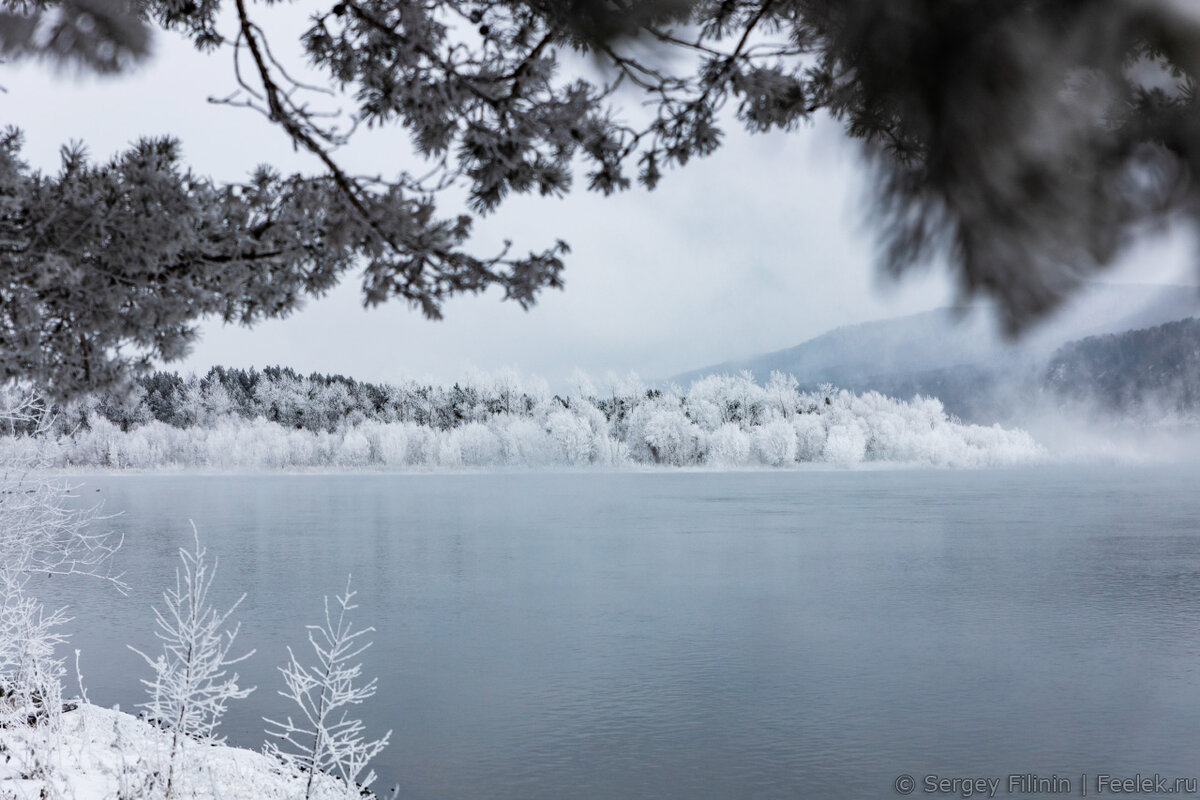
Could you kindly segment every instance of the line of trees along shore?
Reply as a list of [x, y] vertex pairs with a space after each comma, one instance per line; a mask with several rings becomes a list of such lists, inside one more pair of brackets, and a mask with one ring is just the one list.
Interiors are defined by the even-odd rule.
[[749, 374], [708, 376], [687, 388], [649, 389], [635, 376], [611, 377], [600, 387], [580, 374], [571, 393], [555, 394], [544, 381], [508, 371], [482, 375], [448, 386], [408, 381], [395, 384], [366, 383], [338, 375], [302, 375], [288, 368], [238, 369], [215, 367], [202, 377], [160, 372], [141, 378], [131, 394], [94, 396], [47, 410], [54, 417], [48, 433], [35, 437], [14, 426], [0, 444], [11, 451], [31, 450], [51, 466], [149, 469], [163, 467], [287, 469], [308, 467], [424, 469], [598, 465], [603, 466], [655, 465], [735, 467], [782, 466], [803, 462], [846, 464], [873, 461], [969, 466], [1023, 462], [1041, 456], [1041, 448], [1023, 431], [963, 424], [946, 413], [938, 399], [916, 397], [907, 403], [872, 392], [856, 394], [825, 386], [815, 392], [799, 390], [796, 379], [777, 373], [760, 386]]

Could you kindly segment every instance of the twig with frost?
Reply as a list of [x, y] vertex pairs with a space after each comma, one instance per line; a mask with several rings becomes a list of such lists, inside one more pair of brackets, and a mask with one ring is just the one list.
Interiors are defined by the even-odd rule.
[[35, 724], [44, 720], [47, 714], [55, 711], [49, 698], [61, 695], [61, 679], [65, 671], [61, 659], [55, 657], [55, 649], [66, 641], [66, 636], [58, 630], [68, 620], [63, 609], [47, 612], [42, 603], [24, 593], [25, 581], [0, 565], [0, 726], [15, 724]]
[[[112, 557], [121, 544], [120, 536], [92, 532], [88, 526], [96, 519], [98, 507], [78, 508], [70, 485], [37, 475], [37, 470], [46, 466], [38, 448], [14, 449], [0, 460], [0, 718], [0, 723], [44, 721], [62, 711], [56, 705], [62, 692], [63, 662], [54, 656], [55, 649], [66, 640], [59, 627], [68, 620], [64, 609], [51, 611], [27, 591], [32, 576], [81, 574], [104, 578], [121, 590], [125, 586], [111, 570]], [[48, 434], [53, 422], [46, 401], [35, 393], [11, 384], [0, 387], [0, 424], [15, 434], [19, 427], [31, 441]]]
[[[110, 533], [97, 533], [89, 530], [89, 524], [98, 518], [99, 505], [80, 507], [69, 483], [37, 474], [50, 466], [40, 448], [10, 448], [0, 460], [0, 563], [25, 572], [49, 573], [54, 575], [85, 574], [110, 580], [120, 589], [125, 588], [118, 575], [113, 575], [109, 569], [112, 557], [121, 545], [121, 536]], [[21, 424], [30, 430], [22, 437], [29, 442], [40, 442], [50, 437], [54, 420], [45, 407], [45, 400], [30, 392], [15, 394], [11, 387], [1, 387], [0, 392], [0, 426]]]
[[120, 536], [93, 532], [88, 525], [96, 519], [98, 506], [79, 508], [69, 484], [37, 474], [47, 465], [41, 443], [49, 433], [53, 422], [44, 398], [12, 383], [0, 387], [0, 427], [6, 427], [16, 444], [0, 460], [0, 726], [31, 727], [26, 739], [29, 773], [42, 780], [42, 797], [62, 797], [60, 766], [63, 754], [62, 713], [73, 706], [64, 707], [62, 699], [63, 660], [55, 655], [56, 648], [67, 640], [60, 627], [68, 620], [64, 609], [50, 610], [27, 590], [33, 576], [88, 575], [105, 579], [122, 591], [124, 584], [111, 570], [112, 557], [121, 544]]
[[356, 686], [362, 676], [362, 665], [354, 661], [373, 643], [363, 638], [374, 631], [373, 626], [355, 630], [347, 615], [357, 607], [348, 577], [346, 592], [336, 597], [336, 615], [331, 610], [328, 595], [324, 600], [324, 624], [307, 626], [309, 642], [316, 654], [316, 665], [302, 665], [289, 646], [289, 665], [280, 669], [287, 687], [278, 693], [298, 705], [302, 716], [297, 722], [290, 715], [283, 722], [267, 719], [268, 734], [281, 741], [268, 743], [264, 751], [294, 769], [308, 772], [304, 800], [314, 797], [314, 778], [319, 771], [343, 779], [347, 793], [355, 795], [376, 779], [373, 770], [360, 780], [359, 776], [375, 756], [386, 747], [391, 735], [390, 729], [381, 739], [367, 740], [362, 720], [348, 716], [349, 707], [360, 704], [376, 694], [377, 678]]
[[[92, 531], [90, 525], [99, 518], [99, 505], [79, 506], [72, 484], [37, 474], [49, 465], [40, 450], [13, 450], [0, 460], [0, 568], [5, 571], [0, 580], [22, 583], [32, 574], [49, 576], [84, 575], [106, 579], [122, 592], [127, 588], [119, 575], [111, 572], [112, 558], [123, 543], [120, 534]], [[45, 402], [34, 393], [16, 394], [10, 386], [0, 389], [0, 424], [32, 426], [26, 438], [34, 442], [48, 438], [54, 420], [45, 409]]]
[[87, 694], [82, 673], [80, 664], [81, 650], [76, 648], [74, 652], [75, 656], [75, 670], [77, 683], [79, 687], [81, 700], [84, 704], [91, 705], [91, 701]]
[[173, 728], [165, 795], [171, 796], [185, 741], [189, 737], [220, 742], [216, 728], [229, 700], [245, 698], [255, 689], [239, 687], [239, 674], [229, 672], [229, 667], [248, 658], [254, 651], [235, 657], [229, 655], [241, 624], [228, 627], [230, 619], [244, 598], [244, 593], [225, 613], [217, 612], [208, 597], [217, 568], [216, 560], [210, 567], [193, 522], [194, 550], [180, 549], [181, 566], [176, 568], [176, 587], [163, 593], [165, 612], [155, 608], [156, 636], [162, 643], [163, 651], [155, 659], [132, 647], [154, 670], [154, 680], [142, 680], [152, 699], [139, 705], [154, 719]]

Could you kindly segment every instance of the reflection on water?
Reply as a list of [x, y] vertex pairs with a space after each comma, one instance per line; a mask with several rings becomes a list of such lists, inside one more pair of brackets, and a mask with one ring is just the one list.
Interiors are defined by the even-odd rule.
[[98, 586], [47, 584], [51, 599], [73, 605], [75, 636], [92, 700], [129, 707], [140, 700], [137, 678], [144, 668], [124, 645], [153, 646], [149, 606], [168, 583], [191, 517], [221, 561], [217, 594], [231, 601], [244, 590], [242, 645], [259, 651], [240, 671], [259, 691], [230, 710], [225, 731], [235, 743], [256, 747], [263, 741], [261, 718], [283, 712], [277, 668], [319, 613], [322, 593], [335, 594], [351, 572], [362, 603], [357, 619], [378, 629], [366, 667], [380, 677], [381, 693], [364, 713], [372, 733], [394, 728], [393, 742], [376, 764], [382, 789], [398, 783], [406, 798], [532, 797], [890, 797], [896, 775], [1003, 776], [1013, 772], [1070, 775], [1100, 771], [1189, 776], [1200, 769], [1200, 497], [1194, 472], [1133, 468], [1037, 469], [980, 472], [920, 471], [407, 476], [89, 477], [127, 535], [121, 562], [134, 591], [123, 599]]

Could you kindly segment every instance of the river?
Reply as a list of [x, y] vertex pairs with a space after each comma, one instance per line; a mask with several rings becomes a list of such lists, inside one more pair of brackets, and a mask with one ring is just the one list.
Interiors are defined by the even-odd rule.
[[405, 798], [893, 798], [896, 776], [912, 775], [918, 796], [931, 796], [929, 778], [999, 778], [1026, 773], [1078, 782], [1100, 774], [1190, 777], [1200, 773], [1200, 476], [1195, 467], [1042, 466], [1000, 470], [916, 470], [414, 475], [113, 475], [80, 477], [82, 502], [101, 498], [126, 539], [118, 561], [132, 590], [123, 598], [101, 584], [54, 579], [40, 588], [47, 601], [71, 605], [73, 638], [91, 701], [129, 709], [144, 698], [137, 679], [149, 671], [125, 645], [154, 648], [151, 605], [173, 578], [177, 548], [190, 542], [190, 518], [220, 563], [215, 592], [225, 606], [245, 591], [239, 645], [257, 652], [238, 669], [257, 692], [230, 707], [223, 730], [232, 743], [259, 748], [264, 739], [261, 717], [287, 714], [279, 672], [289, 644], [302, 653], [306, 624], [318, 622], [322, 596], [336, 594], [351, 573], [360, 604], [355, 619], [376, 629], [365, 667], [379, 678], [379, 694], [361, 712], [371, 734], [393, 729], [392, 743], [376, 761], [379, 791], [397, 785]]

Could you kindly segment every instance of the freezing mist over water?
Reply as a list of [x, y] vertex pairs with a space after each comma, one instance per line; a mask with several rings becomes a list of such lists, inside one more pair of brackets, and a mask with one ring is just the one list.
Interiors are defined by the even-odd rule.
[[136, 679], [143, 667], [124, 645], [149, 646], [152, 633], [147, 609], [169, 581], [191, 517], [221, 562], [217, 591], [230, 601], [246, 590], [241, 643], [259, 650], [240, 672], [259, 691], [231, 708], [225, 730], [235, 743], [257, 748], [263, 740], [259, 718], [280, 713], [278, 666], [319, 612], [321, 594], [338, 592], [351, 572], [362, 601], [359, 620], [378, 629], [366, 668], [380, 677], [381, 694], [363, 713], [372, 732], [395, 728], [393, 743], [379, 759], [380, 789], [398, 783], [405, 797], [887, 797], [897, 775], [1118, 772], [1192, 775], [1200, 720], [1200, 496], [1194, 491], [1200, 469], [1176, 467], [1034, 467], [1004, 470], [487, 475], [111, 476], [86, 478], [82, 498], [103, 497], [128, 537], [120, 562], [134, 591], [122, 599], [95, 585], [49, 582], [46, 597], [73, 606], [75, 639], [92, 700], [129, 708], [141, 699]]

